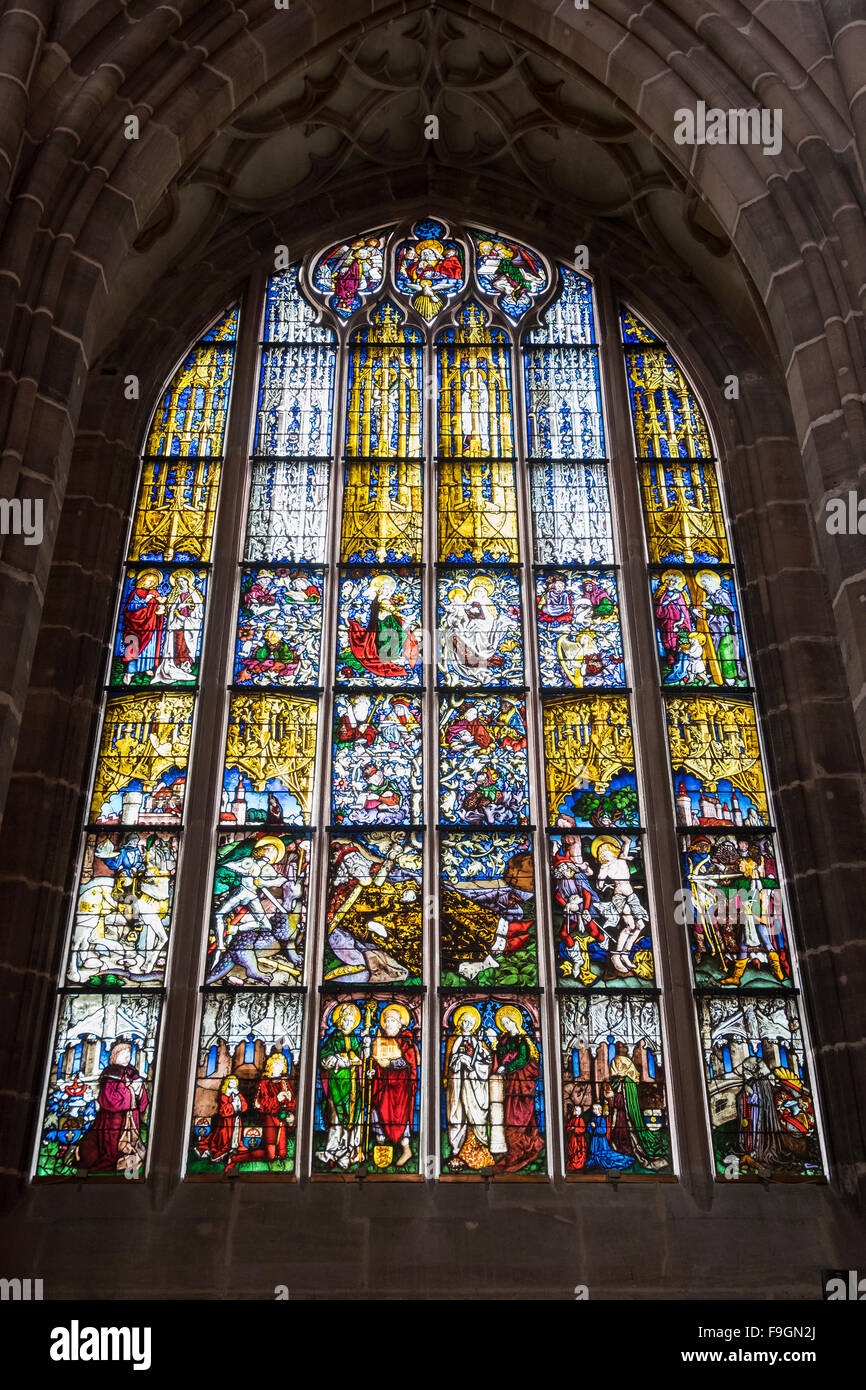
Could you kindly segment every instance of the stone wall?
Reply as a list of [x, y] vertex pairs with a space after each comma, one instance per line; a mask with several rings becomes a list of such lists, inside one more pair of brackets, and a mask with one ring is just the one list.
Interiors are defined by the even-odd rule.
[[[829, 537], [823, 524], [826, 497], [857, 489], [863, 452], [864, 126], [866, 26], [843, 0], [768, 0], [754, 16], [737, 3], [596, 1], [586, 12], [564, 2], [456, 5], [532, 52], [573, 64], [614, 98], [711, 208], [739, 256], [766, 333], [748, 338], [671, 255], [614, 219], [599, 219], [581, 235], [636, 305], [669, 333], [705, 394], [721, 442], [783, 845], [788, 863], [832, 1165], [830, 1187], [727, 1188], [690, 1163], [679, 1184], [419, 1185], [250, 1184], [219, 1188], [181, 1184], [175, 1127], [166, 1122], [145, 1189], [88, 1184], [30, 1187], [26, 1181], [108, 633], [139, 442], [155, 392], [188, 342], [288, 232], [299, 252], [381, 210], [382, 219], [430, 209], [506, 224], [556, 256], [574, 244], [575, 210], [505, 186], [492, 168], [357, 168], [342, 190], [232, 223], [193, 267], [155, 269], [135, 248], [154, 234], [173, 180], [265, 81], [310, 62], [359, 29], [422, 4], [314, 3], [276, 12], [270, 0], [24, 1], [0, 15], [1, 326], [0, 495], [44, 498], [47, 537], [40, 547], [3, 537], [0, 576], [0, 797], [10, 788], [0, 840], [2, 1125], [8, 1261], [45, 1279], [48, 1296], [81, 1292], [83, 1255], [92, 1294], [259, 1295], [278, 1283], [322, 1293], [567, 1293], [580, 1282], [593, 1292], [815, 1297], [818, 1269], [862, 1264], [864, 1161], [864, 947], [863, 670], [866, 575], [863, 537]], [[729, 107], [758, 102], [784, 110], [785, 150], [771, 168], [747, 147], [678, 147], [671, 139], [671, 111], [699, 99]], [[186, 1075], [162, 1084], [156, 1125], [185, 1108]], [[742, 381], [736, 409], [718, 390], [730, 371]], [[120, 401], [125, 372], [139, 375], [140, 401]], [[122, 138], [124, 116], [143, 116], [139, 141]]]

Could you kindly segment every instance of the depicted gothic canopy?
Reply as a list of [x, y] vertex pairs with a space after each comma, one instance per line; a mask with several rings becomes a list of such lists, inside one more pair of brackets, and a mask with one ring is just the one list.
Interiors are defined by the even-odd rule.
[[[216, 319], [162, 391], [144, 442], [58, 1005], [36, 1176], [145, 1178], [162, 1010], [184, 1007], [172, 953], [173, 907], [185, 875], [209, 855], [209, 900], [201, 903], [201, 1008], [186, 1161], [186, 1177], [535, 1179], [668, 1178], [678, 1171], [668, 1092], [671, 1055], [701, 1039], [712, 1142], [707, 1158], [717, 1178], [818, 1177], [823, 1169], [792, 940], [721, 472], [707, 416], [672, 347], [627, 305], [613, 322], [600, 320], [591, 278], [498, 231], [429, 216], [351, 234], [270, 277], [262, 303], [249, 296]], [[685, 1038], [670, 1030], [658, 941], [686, 931], [693, 967], [697, 1027]], [[664, 838], [646, 824], [647, 779], [666, 782], [682, 888], [673, 904], [650, 892]], [[669, 755], [661, 764], [632, 703], [630, 654], [642, 632], [656, 649], [656, 710]], [[259, 324], [256, 391], [238, 392], [241, 326]], [[223, 710], [219, 748], [206, 744], [195, 718], [206, 690]], [[645, 601], [627, 598], [618, 561], [644, 551]], [[613, 506], [619, 470], [634, 470], [643, 516]], [[241, 471], [225, 445], [229, 419], [254, 442]], [[614, 418], [632, 432], [633, 457], [608, 458]], [[600, 340], [621, 355], [620, 378], [602, 382]], [[192, 793], [214, 810], [209, 834], [187, 815]]]

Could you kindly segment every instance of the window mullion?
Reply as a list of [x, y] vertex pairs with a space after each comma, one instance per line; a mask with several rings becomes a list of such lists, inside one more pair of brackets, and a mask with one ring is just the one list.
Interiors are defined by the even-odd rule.
[[536, 633], [536, 611], [533, 530], [529, 467], [527, 462], [528, 442], [524, 368], [524, 346], [512, 343], [513, 414], [515, 433], [516, 482], [518, 506], [518, 548], [522, 564], [521, 579], [523, 622], [524, 670], [527, 687], [526, 712], [530, 792], [530, 820], [534, 824], [533, 851], [539, 984], [543, 992], [539, 1004], [539, 1015], [543, 1022], [543, 1062], [548, 1172], [559, 1176], [564, 1171], [563, 1113], [559, 1067], [559, 1027], [555, 988], [554, 938], [549, 888], [547, 812], [540, 674]]
[[310, 1176], [314, 1138], [315, 1101], [321, 1004], [318, 984], [322, 980], [330, 851], [331, 796], [335, 666], [339, 605], [341, 534], [345, 472], [344, 452], [348, 387], [349, 351], [345, 329], [338, 325], [334, 385], [326, 558], [326, 599], [321, 638], [319, 677], [322, 693], [319, 700], [315, 796], [313, 804], [314, 860], [309, 890], [308, 932], [304, 955], [307, 989], [304, 1011], [301, 1072], [297, 1109], [297, 1140], [295, 1177]]

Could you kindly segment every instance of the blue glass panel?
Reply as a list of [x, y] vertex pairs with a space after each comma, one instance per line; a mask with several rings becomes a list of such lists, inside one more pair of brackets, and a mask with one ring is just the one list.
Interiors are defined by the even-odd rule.
[[334, 377], [336, 353], [334, 348], [312, 344], [262, 349], [262, 355], [254, 450], [257, 455], [302, 456], [323, 456], [330, 453], [331, 441]]
[[541, 315], [540, 326], [529, 331], [525, 339], [528, 344], [561, 343], [566, 344], [587, 344], [595, 341], [595, 331], [591, 282], [588, 278], [564, 266], [560, 266], [559, 273], [561, 288], [559, 295]]
[[279, 459], [253, 463], [252, 470], [245, 556], [246, 560], [325, 563], [326, 552], [330, 471], [328, 461]]
[[323, 575], [317, 570], [282, 567], [246, 569], [242, 572], [233, 679], [236, 684], [288, 686], [295, 685], [315, 685], [318, 680], [322, 617]]
[[525, 705], [518, 696], [487, 694], [464, 699], [459, 696], [443, 697], [440, 703], [440, 773], [439, 782], [440, 820], [444, 823], [474, 825], [518, 825], [528, 823], [529, 804]]
[[305, 342], [330, 343], [334, 341], [333, 331], [325, 325], [317, 323], [318, 315], [302, 295], [299, 288], [299, 267], [295, 266], [284, 272], [269, 278], [266, 297], [264, 335], [265, 342]]
[[542, 458], [602, 458], [605, 452], [597, 352], [594, 348], [577, 349], [548, 346], [541, 348], [527, 348], [524, 353], [524, 364], [527, 404], [528, 447], [530, 456]]
[[417, 696], [397, 695], [338, 694], [335, 699], [332, 771], [332, 815], [334, 824], [345, 826], [419, 824], [422, 819], [422, 776], [421, 703]]
[[440, 572], [438, 579], [438, 663], [443, 685], [521, 685], [524, 677], [521, 623], [520, 584], [513, 573], [496, 569], [453, 568]]
[[570, 570], [562, 569], [536, 575], [537, 622], [541, 683], [543, 687], [610, 688], [625, 685], [624, 661], [617, 584], [614, 572]]
[[534, 465], [531, 470], [531, 493], [535, 538], [535, 561], [540, 564], [611, 564], [614, 554], [607, 472], [605, 464], [563, 462]]
[[407, 569], [351, 571], [341, 578], [336, 665], [337, 684], [389, 686], [419, 685], [421, 681], [421, 581], [418, 572]]

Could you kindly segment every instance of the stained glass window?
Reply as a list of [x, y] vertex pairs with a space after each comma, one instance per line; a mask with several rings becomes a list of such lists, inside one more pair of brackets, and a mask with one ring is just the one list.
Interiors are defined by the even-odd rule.
[[221, 316], [188, 355], [162, 392], [146, 440], [106, 678], [107, 686], [79, 861], [67, 954], [61, 973], [57, 1020], [35, 1169], [36, 1177], [142, 1179], [147, 1157], [158, 1042], [168, 964], [203, 629], [210, 579], [210, 557], [238, 323], [238, 307]]
[[[209, 326], [162, 389], [145, 436], [79, 853], [35, 1172], [40, 1178], [145, 1177], [163, 1023], [187, 1016], [186, 960], [199, 961], [196, 1055], [170, 1061], [191, 1075], [186, 1180], [546, 1181], [673, 1180], [679, 1167], [669, 1075], [703, 1075], [712, 1137], [706, 1156], [719, 1179], [814, 1178], [823, 1171], [791, 917], [749, 659], [746, 612], [724, 507], [723, 469], [699, 395], [671, 347], [630, 307], [620, 313], [621, 378], [603, 381], [600, 347], [617, 329], [599, 318], [592, 280], [503, 234], [428, 216], [347, 236], [275, 275]], [[649, 779], [669, 789], [676, 860], [643, 813]], [[635, 649], [656, 656], [654, 706], [632, 700]], [[631, 423], [635, 462], [608, 459], [614, 410]], [[694, 1025], [684, 1037], [669, 997], [690, 983], [695, 993]], [[645, 545], [646, 605], [618, 565]], [[673, 906], [659, 896], [672, 875], [681, 886]]]
[[186, 1171], [188, 1179], [207, 1181], [237, 1175], [248, 1178], [292, 1176], [296, 1165], [299, 1091], [305, 1054], [304, 1005], [315, 841], [312, 832], [320, 719], [319, 696], [323, 618], [331, 586], [327, 536], [336, 371], [336, 334], [303, 295], [297, 266], [268, 280], [258, 353], [253, 452], [246, 469], [238, 469], [237, 487], [246, 498], [246, 525], [231, 595], [229, 691], [222, 694], [225, 722], [216, 804], [217, 830], [206, 919], [206, 946], [200, 979], [202, 1004]]
[[703, 414], [691, 387], [667, 348], [633, 311], [622, 310], [621, 321], [646, 524], [649, 582], [666, 725], [676, 822], [679, 829], [683, 891], [676, 918], [689, 934], [716, 1175], [724, 1180], [818, 1176], [823, 1169], [780, 865], [741, 618], [739, 597], [717, 474]]

